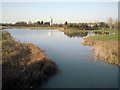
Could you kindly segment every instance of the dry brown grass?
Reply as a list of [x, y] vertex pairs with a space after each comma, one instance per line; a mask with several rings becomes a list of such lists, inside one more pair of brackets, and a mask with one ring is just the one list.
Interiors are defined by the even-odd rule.
[[97, 57], [102, 59], [103, 60], [112, 64], [114, 64], [118, 66], [120, 66], [119, 60], [118, 57], [119, 56], [118, 53], [119, 55], [118, 50], [118, 42], [114, 41], [116, 42], [109, 42], [105, 41], [107, 42], [96, 42], [95, 47], [94, 45], [95, 50], [95, 54]]
[[112, 64], [119, 66], [120, 66], [120, 62], [119, 58], [120, 58], [119, 52], [118, 49], [119, 51], [118, 46], [120, 49], [120, 44], [118, 44], [118, 41], [106, 41], [96, 40], [92, 40], [88, 38], [86, 38], [85, 41], [81, 42], [82, 44], [87, 45], [94, 46], [95, 54], [96, 57], [100, 58], [100, 59]]
[[[50, 60], [48, 56], [45, 55], [43, 51], [32, 44], [27, 44], [16, 42], [11, 38], [11, 39], [6, 40], [2, 42], [2, 77], [2, 87], [5, 88], [31, 88], [29, 87], [35, 88], [40, 87], [44, 82], [48, 80], [48, 78], [56, 73], [58, 69], [57, 70], [57, 65], [52, 61]], [[7, 34], [7, 32], [4, 33]], [[7, 36], [9, 36], [8, 34]]]

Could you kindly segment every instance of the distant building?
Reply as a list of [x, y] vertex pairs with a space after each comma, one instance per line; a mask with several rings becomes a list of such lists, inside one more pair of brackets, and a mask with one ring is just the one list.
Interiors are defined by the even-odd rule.
[[92, 27], [96, 25], [98, 23], [87, 23], [88, 26]]
[[53, 19], [50, 17], [48, 20], [48, 23], [49, 21], [51, 26], [53, 23]]

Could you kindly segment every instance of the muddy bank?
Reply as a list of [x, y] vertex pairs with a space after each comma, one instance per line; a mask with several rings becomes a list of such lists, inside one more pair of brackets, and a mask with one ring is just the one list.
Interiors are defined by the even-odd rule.
[[81, 42], [82, 44], [87, 45], [94, 46], [95, 54], [96, 57], [101, 59], [102, 60], [107, 62], [111, 64], [113, 64], [119, 66], [120, 66], [120, 61], [117, 59], [119, 58], [118, 55], [119, 57], [118, 52], [118, 41], [99, 41], [95, 40], [97, 41], [93, 40], [88, 39], [90, 38], [85, 38], [85, 41]]
[[49, 57], [45, 55], [45, 53], [40, 49], [32, 44], [28, 44], [16, 42], [13, 40], [9, 33], [5, 32], [3, 32], [3, 33], [7, 39], [2, 41], [2, 87], [5, 88], [40, 88], [42, 84], [44, 84], [49, 78], [51, 76], [55, 75], [55, 74], [58, 70], [57, 65], [52, 61], [51, 61]]

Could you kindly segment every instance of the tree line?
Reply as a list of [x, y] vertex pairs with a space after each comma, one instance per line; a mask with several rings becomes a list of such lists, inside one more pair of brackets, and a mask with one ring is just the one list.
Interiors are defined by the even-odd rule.
[[50, 26], [50, 22], [36, 21], [38, 22], [31, 23], [33, 22], [28, 22], [28, 23], [24, 21], [19, 21], [14, 24], [10, 23], [8, 23], [0, 24], [3, 26], [28, 26], [33, 27], [46, 26]]
[[113, 20], [112, 18], [108, 18], [107, 21], [108, 22], [104, 22], [90, 23], [68, 23], [67, 20], [64, 24], [65, 29], [73, 29], [86, 30], [92, 30], [105, 29], [117, 29], [119, 25], [118, 26], [119, 23], [117, 19]]
[[31, 23], [33, 22], [28, 22], [28, 23], [24, 21], [20, 21], [15, 23], [16, 24], [6, 23], [0, 25], [5, 26], [21, 26], [36, 27], [61, 27], [65, 29], [70, 29], [85, 30], [91, 30], [106, 29], [114, 29], [118, 28], [118, 21], [115, 19], [114, 21], [112, 18], [108, 18], [107, 23], [106, 22], [102, 22], [90, 23], [68, 23], [68, 21], [64, 21], [66, 22], [63, 24], [54, 24], [50, 25], [50, 22], [39, 21], [35, 22]]

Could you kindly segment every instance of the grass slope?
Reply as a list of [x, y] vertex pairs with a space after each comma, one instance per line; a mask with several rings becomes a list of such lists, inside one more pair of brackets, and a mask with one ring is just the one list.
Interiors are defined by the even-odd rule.
[[120, 48], [120, 45], [118, 44], [120, 41], [118, 39], [118, 34], [115, 34], [111, 35], [99, 35], [91, 36], [84, 39], [86, 40], [82, 42], [82, 44], [87, 45], [93, 45], [94, 46], [95, 54], [96, 57], [100, 58], [100, 59], [112, 64], [119, 66], [120, 66], [120, 59], [119, 61], [120, 56], [119, 53], [118, 48]]
[[118, 34], [113, 34], [111, 35], [97, 35], [88, 37], [87, 39], [95, 41], [118, 41]]

